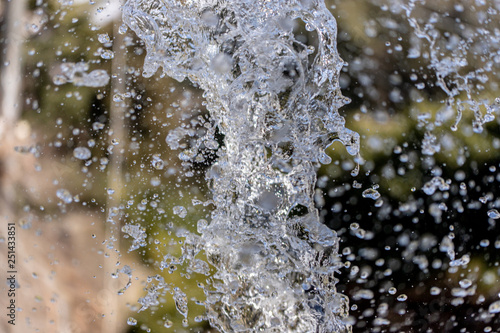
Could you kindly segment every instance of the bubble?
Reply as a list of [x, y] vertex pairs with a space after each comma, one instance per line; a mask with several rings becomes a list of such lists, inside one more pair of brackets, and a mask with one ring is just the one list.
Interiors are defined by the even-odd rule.
[[406, 301], [408, 297], [407, 296], [406, 294], [401, 294], [397, 296], [397, 300], [401, 302], [402, 302]]

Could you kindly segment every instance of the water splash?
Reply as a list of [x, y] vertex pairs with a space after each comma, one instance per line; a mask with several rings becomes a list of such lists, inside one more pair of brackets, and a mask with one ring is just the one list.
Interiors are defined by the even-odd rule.
[[105, 86], [109, 83], [110, 78], [108, 73], [104, 70], [100, 69], [94, 70], [88, 73], [89, 68], [89, 64], [82, 62], [76, 63], [72, 63], [69, 62], [61, 64], [60, 69], [60, 74], [54, 75], [53, 80], [54, 84], [59, 85], [70, 83], [76, 86], [96, 87], [100, 87]]
[[[203, 90], [212, 123], [204, 137], [198, 139], [196, 144], [180, 153], [183, 161], [195, 160], [199, 148], [217, 149], [214, 139], [216, 129], [225, 136], [224, 145], [218, 149], [219, 158], [207, 174], [215, 206], [210, 223], [204, 223], [201, 236], [181, 232], [186, 239], [182, 258], [168, 260], [177, 262], [192, 261], [203, 248], [209, 263], [216, 268], [213, 283], [205, 288], [207, 314], [211, 324], [224, 332], [350, 332], [350, 326], [341, 321], [347, 316], [347, 298], [336, 292], [334, 273], [342, 266], [338, 254], [338, 240], [336, 233], [321, 223], [313, 200], [317, 166], [332, 161], [324, 151], [333, 141], [342, 141], [351, 155], [359, 155], [359, 135], [345, 128], [345, 122], [337, 110], [349, 101], [340, 92], [338, 81], [339, 71], [344, 65], [336, 50], [336, 22], [321, 0], [290, 1], [241, 0], [237, 1], [159, 1], [129, 0], [123, 8], [123, 20], [145, 43], [147, 51], [143, 75], [150, 76], [161, 68], [163, 73], [180, 81], [188, 78]], [[173, 132], [166, 140], [177, 147]], [[307, 41], [306, 34], [315, 36]]]

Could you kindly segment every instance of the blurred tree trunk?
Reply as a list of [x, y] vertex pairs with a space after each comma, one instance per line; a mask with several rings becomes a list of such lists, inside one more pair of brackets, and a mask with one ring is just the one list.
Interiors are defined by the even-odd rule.
[[22, 78], [23, 74], [22, 67], [22, 48], [24, 41], [24, 34], [25, 30], [23, 24], [25, 13], [26, 0], [11, 0], [7, 2], [6, 12], [4, 17], [7, 21], [6, 38], [4, 44], [4, 56], [2, 64], [1, 77], [2, 99], [1, 103], [0, 124], [0, 137], [5, 137], [5, 132], [12, 128], [20, 115], [22, 99]]
[[105, 260], [105, 266], [104, 289], [111, 291], [113, 296], [109, 303], [111, 309], [102, 327], [102, 333], [114, 332], [118, 332], [120, 327], [124, 324], [117, 321], [122, 318], [119, 312], [122, 307], [119, 299], [116, 279], [111, 279], [111, 273], [115, 273], [120, 255], [118, 251], [120, 250], [120, 235], [123, 213], [120, 208], [124, 195], [124, 178], [123, 169], [126, 163], [125, 150], [127, 146], [128, 133], [125, 119], [125, 115], [127, 111], [127, 99], [119, 99], [119, 101], [114, 101], [113, 96], [116, 94], [124, 94], [126, 90], [125, 74], [126, 68], [126, 50], [124, 42], [124, 36], [118, 32], [121, 21], [114, 22], [113, 35], [113, 48], [114, 56], [112, 64], [111, 81], [111, 96], [109, 126], [109, 158], [107, 182], [107, 189], [111, 190], [106, 203], [107, 213], [105, 225], [105, 238], [108, 243], [108, 250], [112, 252], [107, 260]]

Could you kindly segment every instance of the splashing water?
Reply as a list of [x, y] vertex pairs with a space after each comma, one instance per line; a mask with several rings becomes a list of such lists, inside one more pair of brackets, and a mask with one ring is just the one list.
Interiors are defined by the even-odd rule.
[[[129, 0], [123, 8], [123, 20], [145, 43], [147, 51], [143, 74], [151, 77], [161, 66], [163, 73], [180, 81], [188, 78], [205, 91], [204, 95], [213, 124], [195, 146], [181, 153], [181, 160], [195, 159], [199, 148], [213, 147], [216, 128], [225, 136], [224, 145], [218, 150], [219, 159], [207, 174], [216, 207], [209, 223], [203, 225], [201, 236], [185, 233], [186, 241], [182, 258], [178, 262], [187, 260], [204, 273], [209, 269], [195, 257], [202, 249], [206, 252], [208, 262], [216, 268], [213, 285], [205, 288], [207, 313], [211, 324], [224, 332], [348, 332], [351, 328], [341, 320], [347, 316], [347, 298], [336, 292], [334, 273], [342, 266], [338, 254], [338, 240], [336, 233], [321, 223], [313, 200], [317, 166], [331, 161], [324, 151], [333, 141], [342, 141], [351, 155], [358, 155], [359, 135], [345, 128], [345, 122], [337, 110], [348, 102], [339, 91], [338, 76], [343, 64], [336, 50], [336, 22], [321, 0], [290, 1], [239, 0], [235, 1], [155, 1]], [[300, 26], [317, 35], [317, 45], [307, 45], [298, 33]]]

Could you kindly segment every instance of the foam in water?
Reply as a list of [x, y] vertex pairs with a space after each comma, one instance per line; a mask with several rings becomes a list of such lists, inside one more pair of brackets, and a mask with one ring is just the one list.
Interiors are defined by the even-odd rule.
[[[208, 263], [217, 269], [210, 285], [205, 287], [207, 316], [211, 324], [223, 332], [350, 332], [350, 326], [341, 320], [347, 316], [347, 298], [336, 292], [334, 274], [342, 265], [338, 253], [338, 240], [336, 233], [321, 223], [313, 200], [317, 166], [331, 161], [324, 151], [333, 141], [341, 141], [351, 155], [358, 155], [359, 135], [345, 128], [345, 122], [337, 110], [348, 102], [339, 90], [338, 74], [344, 64], [338, 55], [336, 47], [336, 22], [321, 0], [278, 0], [274, 1], [254, 0], [220, 1], [128, 0], [123, 9], [123, 20], [145, 43], [147, 51], [143, 75], [152, 76], [160, 67], [163, 73], [180, 81], [187, 78], [203, 89], [212, 124], [194, 146], [181, 152], [180, 156], [183, 161], [195, 160], [200, 148], [218, 149], [218, 160], [207, 173], [215, 207], [210, 220], [199, 223], [200, 236], [184, 232], [178, 235], [186, 237], [182, 258], [165, 258], [165, 266], [187, 261], [191, 270], [208, 274], [208, 264], [194, 256], [205, 250]], [[183, 133], [179, 130], [170, 133], [165, 140], [175, 149]], [[183, 315], [187, 313], [180, 290], [176, 290], [178, 308]], [[219, 148], [214, 138], [216, 127], [224, 136], [224, 146]], [[306, 41], [305, 31], [316, 37]]]

